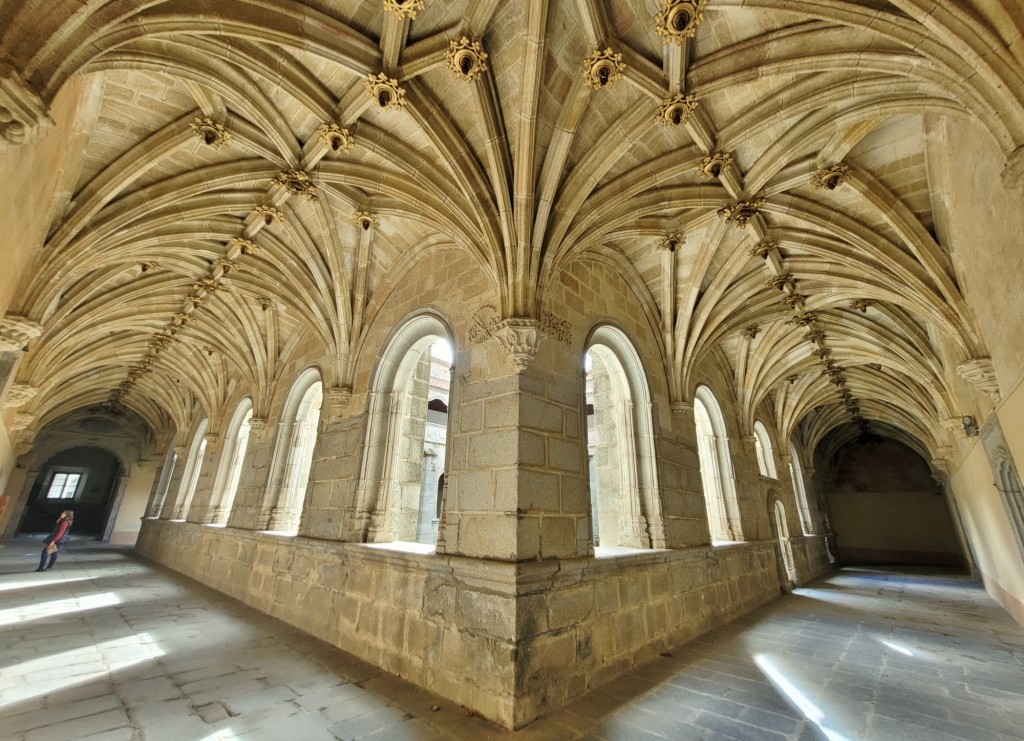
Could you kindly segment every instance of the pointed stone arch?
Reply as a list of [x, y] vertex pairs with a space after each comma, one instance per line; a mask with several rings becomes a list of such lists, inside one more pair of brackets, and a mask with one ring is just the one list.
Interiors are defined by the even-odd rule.
[[736, 491], [735, 476], [729, 447], [727, 430], [722, 412], [716, 397], [709, 387], [702, 385], [697, 388], [694, 399], [694, 416], [697, 434], [699, 460], [710, 534], [712, 543], [742, 540], [742, 529]]
[[[664, 548], [665, 540], [655, 458], [651, 400], [645, 371], [634, 345], [623, 331], [610, 325], [602, 325], [593, 330], [586, 347], [591, 359], [592, 388], [588, 393], [588, 445], [594, 452], [590, 484], [594, 545], [640, 548]], [[593, 425], [589, 422], [592, 397]]]
[[432, 346], [438, 342], [447, 342], [454, 349], [453, 333], [445, 320], [432, 312], [417, 314], [403, 322], [386, 343], [371, 379], [367, 430], [358, 494], [357, 526], [366, 542], [425, 541], [436, 545], [440, 531], [422, 526], [424, 518], [430, 515], [443, 527], [444, 500], [436, 465], [430, 471], [436, 486], [424, 486], [424, 437], [426, 431]]
[[265, 505], [262, 517], [264, 528], [273, 531], [293, 533], [297, 531], [308, 484], [311, 465], [317, 438], [320, 411], [323, 399], [323, 386], [319, 369], [309, 368], [301, 373], [291, 387], [280, 416], [268, 491], [269, 508]]

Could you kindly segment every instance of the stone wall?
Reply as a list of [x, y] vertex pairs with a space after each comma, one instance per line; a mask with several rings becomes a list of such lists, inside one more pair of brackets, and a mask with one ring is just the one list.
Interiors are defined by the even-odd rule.
[[510, 563], [441, 555], [422, 555], [367, 545], [325, 541], [146, 518], [137, 546], [137, 552], [468, 708], [504, 726], [519, 727], [648, 660], [669, 647], [691, 639], [779, 595], [774, 542], [748, 543], [725, 547], [654, 551], [612, 558]]

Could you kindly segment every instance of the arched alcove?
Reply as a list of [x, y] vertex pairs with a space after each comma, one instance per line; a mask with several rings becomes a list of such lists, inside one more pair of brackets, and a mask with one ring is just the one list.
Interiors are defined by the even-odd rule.
[[771, 439], [763, 423], [758, 420], [754, 422], [753, 430], [755, 443], [755, 447], [758, 460], [759, 471], [762, 476], [777, 479], [778, 477], [775, 465], [774, 455], [774, 451], [771, 443]]
[[323, 396], [323, 387], [319, 371], [311, 368], [300, 374], [289, 391], [280, 417], [266, 502], [273, 504], [264, 508], [263, 519], [267, 530], [293, 534], [297, 532], [304, 503], [317, 436]]
[[802, 529], [805, 534], [813, 533], [815, 528], [811, 518], [804, 472], [799, 453], [796, 447], [791, 441], [789, 445], [789, 472], [793, 487]]
[[206, 518], [212, 524], [225, 525], [228, 521], [237, 490], [248, 445], [250, 430], [249, 423], [253, 415], [252, 399], [246, 398], [239, 403], [228, 427], [217, 473], [210, 510]]
[[585, 360], [590, 491], [594, 545], [601, 547], [664, 548], [664, 532], [658, 496], [650, 397], [645, 373], [635, 348], [626, 335], [615, 327], [601, 326], [592, 332]]
[[822, 467], [833, 472], [822, 484], [824, 497], [831, 514], [831, 523], [836, 535], [839, 560], [844, 563], [918, 564], [929, 565], [965, 565], [964, 557], [954, 526], [947, 499], [932, 477], [929, 465], [920, 455], [902, 442], [872, 434], [853, 438], [837, 449], [832, 460]]
[[208, 427], [208, 420], [204, 419], [197, 428], [190, 445], [174, 506], [170, 515], [171, 520], [186, 520], [195, 492], [201, 471], [207, 445], [206, 434]]
[[768, 496], [769, 510], [769, 517], [773, 535], [776, 540], [780, 582], [783, 591], [787, 591], [794, 584], [799, 582], [794, 560], [785, 507], [777, 492], [771, 491]]
[[729, 542], [739, 540], [742, 535], [735, 486], [735, 479], [724, 419], [716, 397], [707, 386], [699, 386], [695, 394], [694, 411], [701, 475], [710, 532], [712, 542]]
[[75, 514], [72, 536], [102, 538], [106, 532], [108, 520], [115, 514], [111, 509], [122, 481], [123, 467], [117, 456], [101, 448], [83, 446], [67, 449], [52, 456], [40, 467], [38, 475], [32, 485], [19, 527], [21, 533], [48, 533], [62, 510], [71, 509]]
[[448, 429], [448, 398], [453, 347], [450, 331], [439, 318], [431, 314], [422, 314], [407, 320], [390, 338], [375, 369], [371, 382], [368, 426], [360, 483], [360, 508], [365, 524], [365, 539], [370, 542], [414, 542], [435, 546], [443, 512], [443, 487]]

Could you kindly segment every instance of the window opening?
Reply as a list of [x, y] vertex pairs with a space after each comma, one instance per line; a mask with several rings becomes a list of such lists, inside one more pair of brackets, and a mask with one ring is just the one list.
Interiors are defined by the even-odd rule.
[[78, 490], [82, 477], [82, 473], [55, 470], [52, 476], [51, 482], [46, 495], [46, 499], [74, 499]]

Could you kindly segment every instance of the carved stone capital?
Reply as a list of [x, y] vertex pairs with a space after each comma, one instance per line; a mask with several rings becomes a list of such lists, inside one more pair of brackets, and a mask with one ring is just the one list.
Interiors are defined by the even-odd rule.
[[337, 386], [324, 389], [324, 394], [322, 408], [322, 417], [325, 422], [332, 422], [340, 419], [351, 402], [352, 394], [352, 388], [345, 386]]
[[622, 60], [622, 54], [615, 52], [610, 48], [595, 50], [592, 55], [584, 60], [581, 72], [585, 84], [592, 89], [599, 90], [611, 86], [622, 76], [625, 66]]
[[849, 167], [843, 163], [839, 163], [832, 166], [816, 172], [812, 177], [812, 184], [815, 188], [833, 190], [842, 185], [846, 180], [849, 173]]
[[1001, 403], [1001, 395], [991, 358], [987, 356], [969, 360], [957, 366], [957, 373], [980, 391], [988, 396], [996, 404]]
[[197, 117], [190, 123], [190, 127], [195, 134], [200, 137], [204, 144], [215, 148], [219, 148], [231, 142], [232, 136], [225, 126], [208, 117]]
[[672, 401], [670, 404], [671, 411], [675, 417], [692, 420], [694, 412], [694, 408], [692, 402], [680, 401]]
[[771, 252], [776, 251], [779, 246], [777, 241], [771, 240], [765, 240], [755, 245], [749, 250], [749, 254], [753, 257], [759, 257], [763, 259], [767, 259]]
[[10, 314], [0, 318], [0, 351], [20, 351], [32, 340], [39, 336], [42, 332], [42, 325], [25, 317]]
[[0, 65], [0, 144], [19, 145], [33, 139], [37, 133], [53, 124], [48, 106], [36, 92], [30, 88], [15, 70], [7, 65]]
[[2, 404], [3, 407], [19, 407], [31, 401], [37, 395], [39, 388], [27, 384], [17, 383], [13, 383], [7, 389], [4, 394]]
[[470, 81], [487, 69], [486, 61], [488, 57], [479, 40], [471, 40], [464, 36], [458, 41], [451, 41], [446, 57], [449, 68], [457, 78]]
[[663, 249], [673, 252], [679, 247], [685, 243], [686, 239], [683, 233], [679, 232], [672, 232], [665, 234], [658, 242], [658, 246]]
[[218, 280], [210, 278], [201, 278], [193, 284], [193, 289], [197, 291], [203, 291], [207, 293], [213, 293], [224, 287], [222, 283]]
[[662, 8], [655, 16], [655, 30], [657, 34], [665, 38], [666, 43], [682, 44], [685, 39], [694, 37], [698, 27], [705, 19], [704, 9], [707, 4], [708, 0], [663, 0]]
[[268, 421], [266, 417], [252, 416], [249, 420], [250, 435], [254, 434], [258, 436], [262, 434], [267, 429]]
[[415, 19], [417, 12], [424, 8], [425, 0], [384, 0], [384, 9], [395, 14], [400, 18], [406, 18]]
[[364, 82], [367, 95], [375, 100], [381, 109], [388, 110], [404, 107], [407, 101], [405, 91], [394, 78], [390, 78], [383, 72], [376, 75], [369, 75]]
[[698, 165], [697, 170], [699, 175], [702, 179], [711, 180], [718, 179], [724, 171], [732, 165], [733, 161], [731, 154], [723, 152], [718, 152], [707, 155]]
[[728, 221], [726, 222], [734, 223], [741, 227], [745, 227], [751, 218], [759, 214], [759, 209], [765, 205], [764, 199], [755, 199], [753, 200], [742, 200], [730, 205], [722, 207], [717, 213]]
[[280, 224], [284, 222], [284, 215], [282, 211], [272, 206], [266, 205], [260, 205], [255, 207], [251, 213], [264, 222], [267, 227], [275, 224]]
[[304, 196], [308, 200], [313, 201], [317, 200], [316, 186], [307, 173], [301, 170], [287, 170], [279, 173], [274, 179], [273, 183], [283, 188], [293, 195]]
[[503, 350], [509, 357], [517, 373], [523, 373], [534, 359], [539, 348], [546, 336], [540, 329], [539, 322], [534, 319], [514, 317], [500, 322], [494, 330], [493, 335]]
[[685, 124], [696, 109], [700, 105], [693, 95], [676, 94], [664, 100], [657, 110], [656, 117], [659, 123], [665, 126], [674, 126]]
[[234, 253], [237, 249], [237, 253], [243, 255], [252, 255], [259, 251], [259, 249], [252, 240], [244, 238], [233, 238], [228, 243], [228, 250]]
[[330, 122], [319, 127], [317, 133], [321, 140], [326, 146], [329, 152], [336, 155], [346, 152], [352, 149], [354, 145], [354, 139], [349, 130], [334, 122]]
[[778, 290], [783, 290], [787, 287], [792, 287], [795, 282], [794, 275], [790, 272], [784, 272], [773, 276], [766, 281], [766, 286], [770, 288], [774, 288]]
[[352, 220], [365, 231], [367, 231], [378, 224], [379, 220], [375, 215], [368, 211], [359, 211], [353, 213], [351, 216]]

